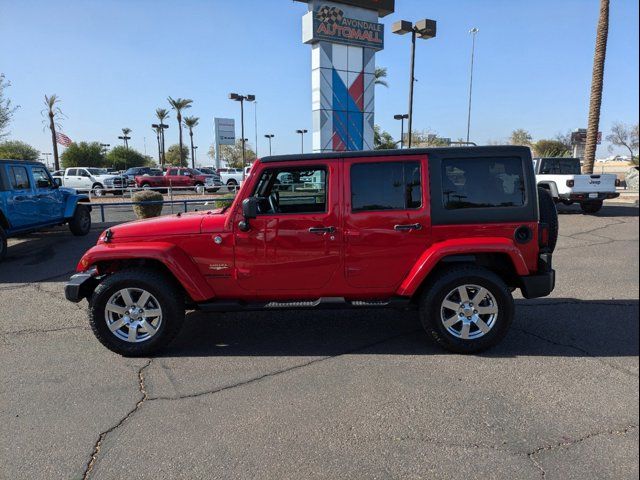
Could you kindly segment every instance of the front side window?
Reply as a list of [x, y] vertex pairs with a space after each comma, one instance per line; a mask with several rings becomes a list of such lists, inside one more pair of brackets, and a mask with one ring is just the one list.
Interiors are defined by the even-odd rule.
[[32, 167], [32, 175], [37, 188], [53, 188], [53, 183], [47, 171], [44, 167]]
[[30, 189], [30, 184], [28, 175], [26, 167], [18, 166], [11, 167], [10, 176], [12, 188], [16, 190]]
[[307, 167], [295, 168], [269, 169], [263, 170], [253, 195], [259, 199], [259, 214], [316, 213], [326, 211], [327, 180], [327, 173], [325, 168]]
[[351, 199], [353, 212], [366, 211], [419, 209], [422, 204], [421, 171], [420, 161], [400, 161], [396, 162], [360, 163], [351, 166]]
[[171, 175], [173, 176], [178, 175], [178, 170], [176, 169], [169, 169], [167, 173], [167, 175]]
[[526, 200], [525, 191], [524, 173], [521, 159], [513, 157], [514, 158], [469, 158], [443, 159], [442, 164], [442, 196], [445, 209], [456, 209], [523, 206]]

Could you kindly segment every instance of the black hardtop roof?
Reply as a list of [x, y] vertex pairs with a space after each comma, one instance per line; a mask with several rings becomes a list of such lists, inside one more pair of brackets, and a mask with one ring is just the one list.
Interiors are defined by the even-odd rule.
[[259, 158], [260, 162], [265, 163], [292, 161], [317, 160], [332, 160], [346, 158], [377, 157], [416, 155], [426, 154], [427, 155], [450, 156], [460, 157], [465, 156], [482, 156], [497, 155], [501, 156], [512, 155], [526, 155], [530, 156], [530, 151], [529, 147], [507, 145], [504, 146], [449, 147], [420, 148], [402, 149], [358, 151], [332, 152], [327, 152], [307, 154], [294, 154], [270, 156]]
[[13, 159], [1, 159], [0, 157], [0, 163], [4, 164], [7, 163], [16, 163], [28, 165], [43, 165], [45, 164], [40, 161], [23, 160]]

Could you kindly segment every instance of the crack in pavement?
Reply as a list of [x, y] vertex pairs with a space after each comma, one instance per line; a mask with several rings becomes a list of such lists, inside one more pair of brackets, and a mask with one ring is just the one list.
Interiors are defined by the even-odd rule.
[[118, 422], [113, 426], [99, 434], [98, 438], [94, 446], [93, 451], [82, 476], [83, 480], [87, 480], [89, 477], [94, 467], [101, 449], [103, 441], [107, 435], [118, 428], [137, 411], [146, 400], [147, 402], [148, 396], [144, 381], [144, 370], [151, 365], [153, 359], [149, 359], [145, 365], [138, 370], [138, 386], [141, 396], [133, 408]]
[[563, 343], [549, 339], [539, 334], [532, 332], [520, 327], [511, 327], [525, 334], [557, 346], [571, 348], [582, 353], [588, 358], [596, 362], [611, 368], [629, 376], [633, 378], [638, 378], [638, 374], [619, 366], [611, 364], [603, 360], [596, 355], [581, 347], [567, 343]]
[[47, 329], [37, 329], [33, 328], [14, 331], [4, 331], [0, 332], [0, 336], [19, 335], [35, 334], [57, 332], [62, 331], [73, 330], [77, 329], [91, 331], [90, 327], [77, 325], [79, 326], [74, 326], [62, 327]]

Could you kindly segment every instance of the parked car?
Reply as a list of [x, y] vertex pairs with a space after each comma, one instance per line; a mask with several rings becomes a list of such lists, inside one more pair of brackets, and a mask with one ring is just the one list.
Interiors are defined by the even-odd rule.
[[[72, 168], [66, 168], [61, 179], [61, 186], [75, 189], [81, 191], [91, 192], [95, 196], [101, 196], [108, 192], [105, 189], [105, 183], [108, 179], [112, 179], [114, 176], [107, 173], [105, 169], [90, 167], [76, 167]], [[57, 175], [53, 178], [59, 178]]]
[[122, 175], [126, 178], [129, 186], [135, 186], [135, 177], [145, 175], [150, 176], [163, 175], [163, 170], [151, 167], [131, 167], [125, 171]]
[[[500, 342], [514, 318], [513, 289], [520, 289], [525, 299], [546, 296], [554, 289], [555, 273], [551, 265], [557, 230], [557, 212], [548, 192], [537, 190], [530, 150], [521, 146], [445, 148], [275, 156], [254, 163], [251, 173], [230, 207], [124, 224], [109, 228], [79, 262], [76, 273], [65, 286], [66, 298], [74, 302], [89, 299], [89, 320], [97, 339], [108, 348], [123, 355], [149, 355], [170, 342], [182, 328], [186, 309], [213, 312], [252, 310], [343, 308], [418, 308], [424, 328], [441, 346], [458, 353], [479, 352]], [[276, 178], [282, 174], [320, 179], [303, 192], [280, 192], [274, 188]]]
[[556, 158], [534, 158], [534, 165], [537, 181], [539, 186], [549, 191], [555, 201], [568, 205], [579, 203], [583, 213], [592, 214], [598, 212], [602, 207], [605, 199], [612, 199], [620, 196], [615, 187], [620, 186], [620, 182], [615, 174], [582, 174], [579, 158], [569, 158], [560, 157]]
[[243, 170], [234, 168], [224, 168], [219, 171], [221, 181], [223, 185], [226, 185], [229, 190], [235, 190], [241, 185], [243, 178]]
[[75, 190], [59, 187], [44, 164], [39, 162], [8, 160], [0, 160], [0, 260], [5, 257], [7, 250], [7, 238], [51, 226], [63, 224], [68, 224], [73, 235], [85, 235], [91, 230], [91, 209], [88, 196], [76, 194]]
[[136, 176], [134, 180], [138, 188], [148, 188], [165, 189], [171, 187], [184, 187], [193, 188], [202, 187], [214, 192], [218, 190], [222, 185], [218, 174], [204, 174], [196, 169], [177, 167], [169, 167], [164, 175], [150, 175]]

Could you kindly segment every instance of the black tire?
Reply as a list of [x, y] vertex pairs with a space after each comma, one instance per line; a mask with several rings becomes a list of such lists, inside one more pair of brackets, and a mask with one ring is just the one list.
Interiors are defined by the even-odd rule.
[[7, 236], [3, 228], [1, 226], [0, 228], [0, 261], [2, 261], [5, 257], [7, 253]]
[[106, 193], [104, 188], [102, 184], [98, 183], [95, 183], [92, 187], [91, 192], [94, 196], [99, 197], [104, 196]]
[[594, 214], [601, 210], [603, 206], [603, 202], [601, 201], [596, 201], [594, 202], [581, 202], [580, 206], [584, 214]]
[[[501, 278], [489, 270], [473, 265], [462, 265], [447, 269], [437, 274], [426, 287], [420, 300], [420, 316], [423, 327], [427, 333], [431, 337], [442, 347], [452, 352], [465, 354], [481, 352], [498, 344], [506, 334], [513, 320], [515, 307], [513, 299], [507, 286]], [[497, 306], [497, 313], [488, 331], [477, 338], [469, 339], [460, 338], [451, 333], [444, 324], [441, 316], [443, 311], [443, 303], [447, 296], [457, 288], [465, 285], [473, 285], [484, 288], [491, 294]], [[474, 336], [480, 331], [476, 323], [470, 327]], [[483, 322], [487, 325], [491, 320], [490, 316], [484, 316]], [[454, 330], [457, 324], [462, 330], [462, 323], [456, 323], [451, 326]], [[455, 316], [457, 312], [451, 311], [451, 319]], [[464, 322], [464, 317], [460, 317], [459, 322]], [[472, 290], [465, 290], [473, 294]]]
[[538, 200], [540, 221], [548, 225], [549, 231], [549, 243], [548, 248], [551, 253], [555, 250], [558, 238], [559, 230], [559, 226], [557, 209], [551, 193], [546, 189], [542, 188], [538, 188]]
[[[159, 351], [170, 343], [179, 332], [184, 322], [185, 312], [183, 297], [175, 293], [180, 290], [172, 279], [160, 272], [152, 269], [137, 268], [119, 271], [109, 276], [98, 285], [91, 296], [89, 307], [89, 321], [94, 334], [103, 345], [112, 351], [121, 355], [130, 357], [147, 356]], [[112, 295], [125, 288], [142, 289], [150, 293], [157, 301], [162, 313], [162, 320], [157, 329], [156, 333], [149, 339], [134, 343], [121, 339], [109, 329], [106, 318], [106, 305]]]
[[91, 216], [89, 207], [85, 205], [78, 204], [72, 218], [69, 222], [69, 228], [72, 234], [76, 236], [84, 236], [88, 234], [91, 228]]

